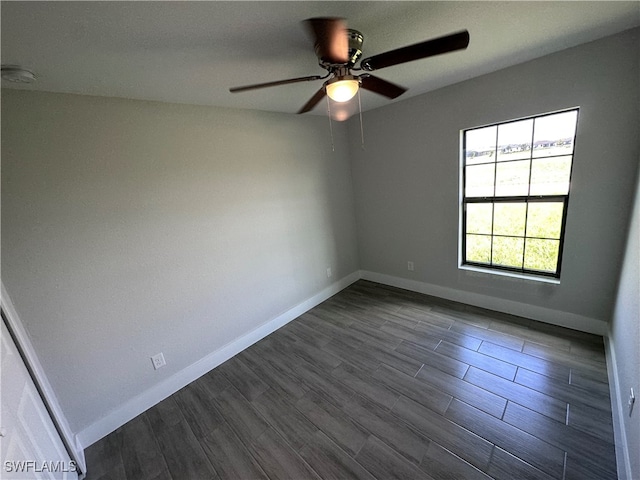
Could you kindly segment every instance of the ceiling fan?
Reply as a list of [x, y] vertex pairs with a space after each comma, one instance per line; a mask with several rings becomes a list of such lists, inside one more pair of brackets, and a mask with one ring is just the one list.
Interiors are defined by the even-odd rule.
[[[315, 75], [231, 88], [229, 90], [234, 93], [263, 88], [315, 80], [326, 80], [318, 91], [297, 113], [301, 114], [311, 111], [326, 95], [336, 102], [345, 102], [353, 98], [361, 87], [394, 100], [408, 89], [367, 73], [388, 67], [458, 50], [466, 49], [469, 42], [469, 34], [466, 30], [382, 53], [361, 60], [358, 68], [356, 65], [362, 54], [363, 36], [359, 31], [347, 28], [345, 20], [341, 18], [325, 17], [322, 18], [312, 18], [305, 21], [314, 39], [315, 52], [320, 66], [329, 72], [323, 76]], [[353, 76], [353, 71], [364, 71], [365, 73]]]

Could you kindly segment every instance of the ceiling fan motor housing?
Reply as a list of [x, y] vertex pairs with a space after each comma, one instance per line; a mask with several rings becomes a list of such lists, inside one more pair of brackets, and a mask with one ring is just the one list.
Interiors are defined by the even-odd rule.
[[352, 29], [347, 29], [348, 39], [348, 49], [349, 65], [354, 65], [362, 55], [362, 49], [364, 37], [359, 31]]

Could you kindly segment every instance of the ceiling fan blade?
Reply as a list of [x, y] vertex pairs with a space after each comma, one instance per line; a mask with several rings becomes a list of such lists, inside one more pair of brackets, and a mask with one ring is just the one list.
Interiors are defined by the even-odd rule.
[[325, 96], [325, 88], [323, 84], [323, 87], [315, 93], [315, 95], [296, 113], [301, 114], [311, 111]]
[[325, 77], [317, 75], [311, 76], [301, 77], [283, 80], [263, 83], [244, 86], [230, 88], [229, 91], [235, 93], [251, 90], [258, 89], [275, 86], [295, 83], [308, 81], [319, 80], [325, 78]]
[[360, 76], [361, 87], [392, 99], [396, 98], [408, 90], [407, 89], [398, 85], [368, 74]]
[[469, 32], [466, 30], [463, 31], [412, 45], [393, 50], [362, 60], [360, 66], [364, 70], [371, 71], [445, 53], [458, 50], [466, 49], [469, 43]]
[[347, 63], [349, 59], [348, 54], [348, 41], [346, 20], [340, 18], [325, 17], [327, 18], [312, 18], [305, 21], [314, 39], [314, 44], [317, 56], [322, 60], [334, 64], [340, 64]]

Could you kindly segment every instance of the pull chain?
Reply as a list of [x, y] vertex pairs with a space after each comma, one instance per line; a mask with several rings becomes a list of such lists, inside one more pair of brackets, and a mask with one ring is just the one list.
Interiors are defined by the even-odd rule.
[[[362, 151], [365, 149], [363, 123], [361, 101], [360, 90], [359, 88], [357, 93], [358, 97], [359, 116], [360, 122], [361, 144]], [[330, 133], [331, 141], [331, 147], [333, 152], [335, 152], [334, 138], [333, 134], [331, 113], [330, 106], [330, 101], [328, 96], [326, 96], [327, 102], [327, 114], [329, 122]]]
[[332, 125], [330, 109], [330, 103], [329, 98], [330, 97], [326, 96], [327, 102], [327, 110], [329, 121], [330, 133], [331, 139], [331, 143], [332, 151], [335, 152], [334, 143], [334, 141], [332, 129]]
[[363, 151], [365, 149], [364, 144], [364, 137], [363, 126], [362, 115], [361, 100], [360, 93], [360, 89], [359, 87], [357, 94], [358, 92], [358, 96], [359, 114], [360, 120], [361, 140], [361, 147]]

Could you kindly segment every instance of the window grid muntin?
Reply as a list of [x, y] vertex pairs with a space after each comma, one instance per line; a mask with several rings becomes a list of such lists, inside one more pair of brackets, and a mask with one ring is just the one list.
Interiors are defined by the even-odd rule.
[[[462, 174], [462, 200], [463, 204], [462, 219], [463, 231], [461, 236], [462, 256], [462, 264], [479, 267], [556, 278], [560, 277], [563, 253], [567, 211], [573, 170], [573, 161], [579, 114], [579, 107], [564, 110], [471, 128], [463, 131]], [[533, 160], [542, 158], [547, 159], [571, 156], [571, 165], [569, 171], [567, 193], [560, 195], [546, 195], [506, 196], [496, 197], [497, 164], [503, 163], [527, 160], [527, 159], [498, 160], [498, 148], [499, 126], [521, 121], [533, 118], [530, 154], [528, 159], [529, 163], [529, 175], [528, 194], [531, 190], [531, 180], [533, 168]], [[512, 238], [523, 238], [522, 268], [493, 264], [493, 238], [497, 236], [504, 237], [510, 236], [494, 234], [495, 216], [495, 206], [496, 202], [526, 203], [525, 216], [525, 228], [524, 237], [512, 236]], [[467, 161], [467, 133], [471, 131], [496, 126], [494, 160], [490, 162], [472, 163], [472, 166], [494, 164], [494, 197], [466, 197], [467, 177], [466, 173]], [[536, 121], [549, 116], [576, 111], [575, 125], [571, 142], [572, 147], [571, 152], [557, 155], [535, 155], [535, 147]], [[529, 206], [529, 202], [563, 203], [560, 231], [560, 238], [526, 237]], [[559, 241], [555, 272], [536, 270], [524, 268], [526, 255], [526, 239]], [[469, 203], [492, 203], [491, 235], [485, 234], [467, 233], [467, 207]], [[482, 263], [467, 260], [467, 235], [474, 235], [490, 237], [490, 263]]]
[[473, 166], [493, 164], [504, 164], [512, 162], [524, 161], [528, 160], [549, 159], [568, 156], [573, 156], [573, 154], [568, 154], [563, 154], [553, 155], [537, 157], [532, 157], [528, 159], [518, 159], [502, 160], [498, 162], [497, 161], [491, 162], [483, 162], [470, 164], [469, 166]]
[[[551, 201], [551, 197], [537, 197], [534, 199], [521, 198], [519, 202], [510, 197], [502, 197], [499, 201], [514, 203], [532, 203], [536, 202], [555, 203], [562, 203], [563, 207], [560, 234], [559, 238], [531, 236], [526, 236], [526, 223], [525, 226], [525, 236], [505, 235], [496, 235], [493, 231], [495, 209], [492, 208], [492, 234], [466, 233], [467, 218], [466, 217], [466, 207], [468, 203], [494, 203], [491, 201], [482, 201], [475, 199], [471, 202], [465, 202], [464, 207], [464, 215], [463, 222], [465, 231], [462, 237], [462, 253], [464, 257], [464, 265], [508, 271], [524, 274], [531, 274], [559, 278], [561, 269], [561, 264], [563, 252], [565, 227], [568, 204], [568, 196], [559, 196], [555, 195]], [[523, 251], [522, 268], [512, 267], [493, 263], [493, 241], [490, 242], [490, 263], [485, 263], [466, 260], [466, 239], [467, 235], [474, 235], [480, 237], [489, 237], [492, 241], [494, 237], [515, 238], [523, 239], [524, 243]], [[556, 271], [554, 272], [524, 268], [526, 251], [526, 242], [528, 239], [539, 240], [559, 241], [558, 250], [558, 255], [556, 265]]]

